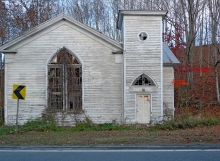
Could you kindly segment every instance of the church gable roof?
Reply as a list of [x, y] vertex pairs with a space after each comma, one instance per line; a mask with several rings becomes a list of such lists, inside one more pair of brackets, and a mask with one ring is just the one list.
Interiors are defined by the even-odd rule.
[[68, 22], [73, 25], [79, 28], [84, 30], [84, 31], [89, 33], [95, 36], [103, 41], [107, 42], [107, 43], [112, 45], [120, 50], [122, 50], [123, 49], [122, 44], [121, 44], [115, 40], [109, 37], [90, 27], [80, 22], [65, 14], [61, 14], [57, 16], [56, 17], [46, 21], [21, 35], [16, 38], [13, 39], [7, 43], [1, 46], [0, 47], [0, 52], [7, 53], [12, 53], [12, 52], [16, 53], [16, 49], [13, 49], [13, 46], [18, 44], [25, 40], [32, 37], [34, 35], [38, 34], [44, 30], [62, 21], [64, 21]]

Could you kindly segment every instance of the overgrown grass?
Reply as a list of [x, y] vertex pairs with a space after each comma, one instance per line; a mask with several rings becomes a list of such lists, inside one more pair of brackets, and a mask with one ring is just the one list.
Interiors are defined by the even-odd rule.
[[137, 129], [137, 127], [133, 125], [134, 126], [130, 125], [129, 126], [121, 125], [115, 125], [111, 123], [98, 124], [90, 125], [89, 125], [85, 123], [81, 123], [77, 125], [73, 128], [72, 127], [72, 131], [91, 131], [89, 130], [96, 131], [106, 130], [111, 131], [117, 131], [128, 130], [132, 130]]
[[[41, 132], [50, 131], [57, 131], [61, 132], [70, 131], [100, 131], [104, 130], [111, 131], [132, 130], [136, 130], [141, 128], [141, 126], [131, 125], [122, 125], [118, 124], [114, 121], [111, 123], [97, 124], [93, 124], [89, 119], [85, 119], [85, 120], [79, 123], [75, 126], [71, 127], [64, 127], [58, 126], [52, 118], [46, 119], [42, 118], [38, 118], [40, 119], [32, 120], [27, 122], [23, 125], [22, 126], [18, 126], [18, 133], [23, 133], [29, 131], [37, 131]], [[0, 135], [12, 134], [16, 132], [15, 129], [17, 127], [13, 126], [7, 126], [3, 125], [1, 126], [0, 127]]]
[[135, 125], [121, 125], [116, 122], [117, 121], [113, 121], [110, 123], [98, 124], [94, 124], [90, 119], [86, 118], [84, 121], [78, 124], [70, 130], [75, 131], [91, 131], [89, 130], [96, 131], [100, 131], [105, 130], [110, 131], [114, 131], [131, 130], [135, 130], [141, 127], [139, 127]]
[[1, 125], [0, 130], [0, 135], [4, 135], [11, 134], [15, 132], [15, 127], [11, 126], [9, 126]]
[[22, 126], [19, 126], [19, 130], [20, 132], [33, 131], [38, 131], [42, 132], [47, 131], [62, 131], [62, 128], [56, 125], [56, 123], [51, 119], [35, 119], [37, 120], [29, 121]]
[[215, 125], [219, 125], [220, 124], [220, 120], [216, 118], [207, 118], [192, 116], [187, 116], [187, 117], [180, 119], [178, 118], [164, 121], [160, 124], [156, 124], [155, 127], [163, 130], [169, 129], [170, 130], [182, 129], [198, 127], [205, 126]]
[[[47, 131], [61, 131], [62, 129], [61, 127], [57, 126], [53, 119], [51, 118], [37, 118], [39, 119], [29, 121], [27, 122], [23, 125], [19, 125], [18, 128], [18, 133], [21, 133], [29, 131], [38, 131], [42, 132]], [[0, 135], [8, 134], [12, 134], [15, 133], [16, 126], [7, 126], [4, 125], [0, 126]]]
[[[167, 129], [171, 130], [182, 129], [198, 127], [203, 126], [215, 125], [219, 125], [220, 124], [220, 120], [216, 118], [195, 117], [191, 116], [187, 116], [183, 118], [176, 117], [178, 118], [164, 121], [161, 123], [154, 126], [138, 125], [139, 124], [123, 125], [119, 124], [114, 121], [111, 123], [98, 124], [94, 124], [91, 120], [87, 118], [73, 127], [64, 127], [58, 126], [52, 118], [40, 118], [35, 120], [29, 121], [23, 125], [22, 126], [18, 126], [18, 133], [23, 133], [29, 131], [37, 131], [41, 132], [50, 131], [57, 131], [61, 132], [70, 131], [120, 131], [141, 130], [146, 130], [150, 132], [154, 132], [158, 130], [167, 130]], [[4, 135], [11, 134], [15, 133], [15, 126], [7, 126], [4, 125], [0, 126], [0, 135]]]

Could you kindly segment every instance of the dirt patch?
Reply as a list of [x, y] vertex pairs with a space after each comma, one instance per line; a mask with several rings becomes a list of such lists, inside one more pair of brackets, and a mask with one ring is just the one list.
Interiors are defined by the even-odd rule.
[[158, 130], [146, 129], [126, 131], [94, 131], [60, 132], [46, 131], [48, 132], [37, 132], [33, 131], [22, 133], [16, 134], [4, 135], [0, 136], [0, 145], [4, 146], [7, 145], [23, 145], [27, 146], [32, 145], [32, 146], [41, 145], [60, 145], [58, 146], [67, 145], [134, 145], [132, 144], [139, 145], [154, 145], [183, 144], [187, 144], [214, 143], [220, 143], [220, 135], [219, 133], [220, 129], [220, 125], [216, 126], [209, 126], [189, 129], [177, 130]]

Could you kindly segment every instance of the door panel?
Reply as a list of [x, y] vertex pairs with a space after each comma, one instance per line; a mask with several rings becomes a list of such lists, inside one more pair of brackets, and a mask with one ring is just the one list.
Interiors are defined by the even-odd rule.
[[82, 73], [82, 69], [81, 65], [66, 65], [66, 76], [65, 80], [67, 81], [66, 84], [67, 88], [66, 93], [67, 99], [66, 97], [67, 104], [67, 108], [70, 109], [80, 109], [82, 106]]
[[63, 65], [49, 65], [48, 68], [48, 104], [49, 108], [54, 109], [63, 109], [63, 89], [64, 91], [63, 84]]
[[136, 115], [137, 123], [150, 123], [150, 115], [151, 111], [150, 108], [151, 106], [150, 95], [137, 95], [136, 98]]

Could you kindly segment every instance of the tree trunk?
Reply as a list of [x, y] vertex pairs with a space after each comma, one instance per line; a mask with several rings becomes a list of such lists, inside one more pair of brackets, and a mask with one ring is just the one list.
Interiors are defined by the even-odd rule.
[[220, 104], [220, 99], [219, 88], [218, 75], [218, 71], [217, 64], [218, 66], [217, 53], [217, 40], [218, 34], [217, 36], [218, 22], [220, 18], [219, 15], [219, 8], [220, 6], [215, 4], [217, 4], [217, 1], [213, 0], [214, 1], [209, 1], [209, 9], [211, 20], [211, 26], [212, 42], [212, 55], [213, 61], [215, 65], [214, 66], [214, 72], [215, 78], [216, 90], [217, 104]]
[[215, 77], [216, 89], [217, 103], [218, 104], [220, 104], [220, 97], [219, 89], [219, 85], [218, 81], [219, 83], [218, 78], [218, 70], [217, 66], [214, 68], [215, 72]]

